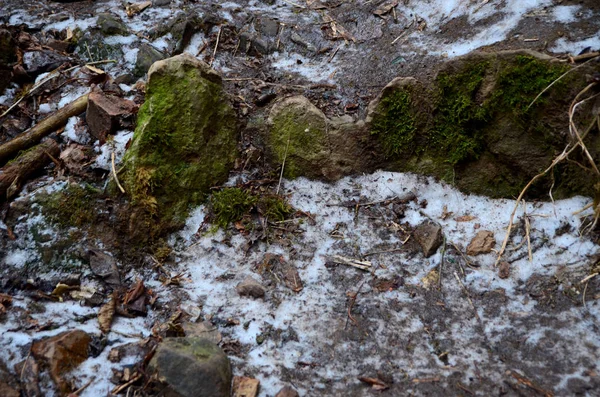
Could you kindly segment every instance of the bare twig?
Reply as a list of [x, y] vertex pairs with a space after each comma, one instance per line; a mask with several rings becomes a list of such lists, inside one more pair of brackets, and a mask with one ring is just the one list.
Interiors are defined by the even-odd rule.
[[335, 255], [331, 258], [337, 263], [338, 263], [350, 266], [357, 268], [361, 270], [370, 271], [372, 267], [372, 263], [368, 261], [362, 261], [357, 259], [344, 257], [339, 255]]
[[113, 177], [120, 191], [124, 194], [125, 192], [124, 188], [123, 188], [118, 179], [117, 174], [115, 167], [115, 155], [114, 150], [111, 154], [111, 168]]
[[210, 64], [211, 68], [213, 64], [214, 63], [218, 47], [222, 30], [223, 25], [221, 25], [219, 26], [219, 30], [218, 32], [215, 46], [211, 60]]

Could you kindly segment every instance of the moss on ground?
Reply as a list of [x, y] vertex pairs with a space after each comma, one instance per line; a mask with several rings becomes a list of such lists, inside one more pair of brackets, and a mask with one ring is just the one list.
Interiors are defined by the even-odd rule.
[[86, 225], [91, 225], [98, 219], [97, 202], [101, 195], [100, 191], [89, 185], [69, 184], [65, 189], [49, 194], [40, 194], [36, 201], [42, 206], [44, 215], [52, 222], [63, 228], [78, 227]]
[[282, 221], [289, 218], [295, 211], [293, 207], [289, 205], [283, 197], [273, 194], [254, 194], [247, 190], [236, 187], [232, 187], [213, 193], [210, 199], [210, 205], [212, 212], [213, 223], [220, 227], [225, 228], [230, 224], [241, 221], [255, 211], [262, 216], [274, 221]]

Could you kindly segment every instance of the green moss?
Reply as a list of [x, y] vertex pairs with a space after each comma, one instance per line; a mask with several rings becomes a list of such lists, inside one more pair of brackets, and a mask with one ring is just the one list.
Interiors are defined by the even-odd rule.
[[[525, 114], [528, 106], [541, 92], [559, 77], [568, 70], [568, 66], [561, 64], [552, 64], [530, 56], [518, 55], [513, 62], [505, 64], [500, 71], [491, 101], [491, 107], [495, 110], [510, 110], [519, 116]], [[554, 84], [552, 88], [552, 92], [560, 91], [565, 85], [565, 80], [561, 80]], [[545, 104], [545, 96], [541, 96], [536, 102], [535, 107]]]
[[391, 95], [385, 97], [380, 103], [376, 111], [377, 115], [374, 119], [371, 129], [371, 134], [378, 136], [380, 141], [387, 156], [392, 156], [412, 153], [414, 149], [414, 141], [416, 129], [414, 112], [411, 105], [411, 94], [407, 89], [394, 91]]
[[200, 77], [198, 69], [191, 66], [180, 66], [177, 72], [165, 72], [151, 77], [145, 102], [138, 113], [138, 126], [135, 132], [132, 144], [125, 157], [126, 168], [123, 180], [134, 204], [143, 206], [152, 216], [157, 216], [163, 221], [177, 224], [184, 221], [191, 206], [196, 206], [205, 200], [210, 187], [225, 179], [236, 155], [235, 115], [228, 103], [224, 100], [221, 85]]
[[93, 224], [98, 219], [97, 205], [97, 201], [100, 196], [101, 192], [89, 185], [71, 184], [63, 190], [48, 194], [39, 195], [37, 201], [42, 206], [44, 215], [52, 222], [64, 228], [77, 227]]
[[257, 206], [260, 212], [271, 220], [282, 221], [286, 219], [295, 212], [294, 208], [287, 203], [282, 197], [275, 195], [267, 195], [265, 196], [261, 196], [258, 200]]
[[477, 101], [477, 94], [484, 80], [486, 71], [489, 67], [489, 62], [484, 61], [470, 64], [458, 73], [441, 73], [436, 80], [438, 88], [435, 119], [433, 128], [430, 134], [429, 149], [442, 155], [446, 161], [453, 165], [466, 160], [477, 158], [482, 147], [483, 138], [481, 129], [489, 118], [489, 109]]
[[301, 176], [311, 176], [310, 164], [318, 163], [323, 158], [326, 151], [326, 122], [324, 118], [290, 107], [273, 119], [273, 125], [271, 129], [271, 135], [270, 144], [279, 164], [283, 164], [285, 158], [284, 177], [292, 179]]
[[244, 215], [248, 214], [257, 202], [257, 198], [244, 190], [237, 188], [227, 188], [212, 194], [210, 201], [211, 206], [214, 217], [214, 223], [221, 227], [225, 228], [231, 223], [241, 220]]

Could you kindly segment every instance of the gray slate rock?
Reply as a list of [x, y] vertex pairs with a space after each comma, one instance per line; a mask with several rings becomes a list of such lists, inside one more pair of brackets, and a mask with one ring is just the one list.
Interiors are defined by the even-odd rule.
[[98, 13], [97, 25], [102, 33], [108, 36], [113, 35], [128, 35], [129, 31], [125, 23], [118, 17], [112, 14], [108, 13]]
[[150, 45], [145, 43], [140, 45], [135, 67], [133, 71], [134, 76], [139, 77], [143, 77], [148, 71], [151, 66], [156, 62], [165, 58], [165, 55]]
[[232, 373], [229, 360], [223, 351], [214, 343], [206, 339], [191, 337], [183, 338], [166, 338], [158, 348], [149, 365], [149, 373], [156, 373], [160, 382], [166, 384], [168, 391], [165, 395], [187, 397], [229, 397], [231, 390]]
[[442, 229], [440, 225], [432, 221], [428, 220], [422, 223], [418, 226], [414, 232], [414, 236], [421, 247], [425, 257], [429, 257], [435, 254], [438, 249], [441, 245], [443, 241]]
[[56, 52], [48, 50], [41, 50], [35, 51], [26, 52], [23, 57], [23, 63], [28, 74], [32, 77], [34, 77], [42, 73], [54, 70], [64, 63], [69, 61], [69, 58], [58, 54]]

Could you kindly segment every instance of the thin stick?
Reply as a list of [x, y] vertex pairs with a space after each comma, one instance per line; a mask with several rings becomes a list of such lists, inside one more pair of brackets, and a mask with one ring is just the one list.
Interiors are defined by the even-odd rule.
[[532, 257], [532, 253], [530, 235], [530, 223], [529, 218], [527, 215], [526, 203], [523, 199], [524, 213], [525, 229], [528, 252], [528, 256], [529, 262], [532, 262], [533, 258]]
[[454, 272], [454, 275], [461, 287], [462, 287], [465, 294], [471, 306], [474, 311], [475, 316], [479, 321], [481, 324], [481, 320], [478, 314], [475, 306], [466, 287], [462, 282], [460, 278], [456, 272]]
[[589, 281], [585, 283], [585, 286], [583, 292], [582, 301], [584, 308], [587, 308], [586, 303], [586, 295], [587, 289], [589, 282]]
[[580, 96], [597, 84], [595, 82], [590, 84], [584, 89], [579, 93], [573, 101], [569, 113], [569, 125], [570, 131], [577, 139], [584, 152], [597, 175], [600, 175], [600, 171], [597, 167], [592, 157], [587, 148], [583, 142], [583, 139], [580, 135], [573, 121], [573, 118], [576, 110], [579, 105], [599, 95], [599, 94], [594, 95], [581, 101], [577, 102]]
[[438, 272], [438, 286], [441, 290], [442, 280], [442, 274], [443, 266], [445, 258], [446, 244], [446, 237], [444, 234], [443, 239], [442, 248], [441, 259]]
[[337, 263], [348, 265], [362, 270], [369, 271], [370, 271], [372, 267], [372, 263], [368, 261], [363, 261], [351, 258], [344, 257], [339, 255], [335, 255], [331, 258]]
[[115, 167], [115, 155], [114, 150], [111, 154], [111, 164], [112, 174], [115, 181], [117, 185], [121, 192], [122, 193], [124, 194], [125, 192], [124, 188], [121, 185], [118, 179], [117, 174]]
[[580, 284], [582, 284], [586, 282], [599, 275], [600, 273], [598, 272], [592, 273], [594, 274], [589, 275], [580, 281]]
[[573, 71], [583, 66], [592, 60], [598, 57], [598, 56], [595, 57], [590, 59], [582, 64], [570, 69], [559, 77], [538, 94], [528, 106], [525, 111], [529, 110], [530, 107], [547, 91], [555, 84], [567, 75]]
[[577, 144], [570, 149], [568, 144], [561, 154], [554, 159], [552, 163], [547, 169], [533, 177], [530, 181], [524, 188], [521, 192], [517, 199], [509, 220], [509, 223], [506, 234], [494, 266], [495, 268], [499, 263], [504, 253], [509, 239], [513, 224], [515, 215], [519, 205], [523, 197], [527, 191], [537, 180], [545, 175], [556, 166], [559, 162], [563, 160], [579, 146]]
[[292, 133], [288, 132], [288, 140], [285, 151], [281, 169], [280, 176], [278, 184], [276, 191], [276, 195], [280, 194], [279, 193], [280, 188], [284, 172], [285, 166], [285, 164], [287, 157], [289, 147], [291, 138], [291, 134]]
[[210, 65], [212, 68], [213, 63], [214, 63], [219, 43], [223, 25], [220, 25], [219, 28], [218, 35], [217, 33], [217, 38], [211, 61]]
[[342, 43], [336, 48], [330, 57], [328, 61], [328, 63], [332, 63], [331, 62], [337, 53], [339, 51], [341, 47], [345, 45], [345, 43]]

